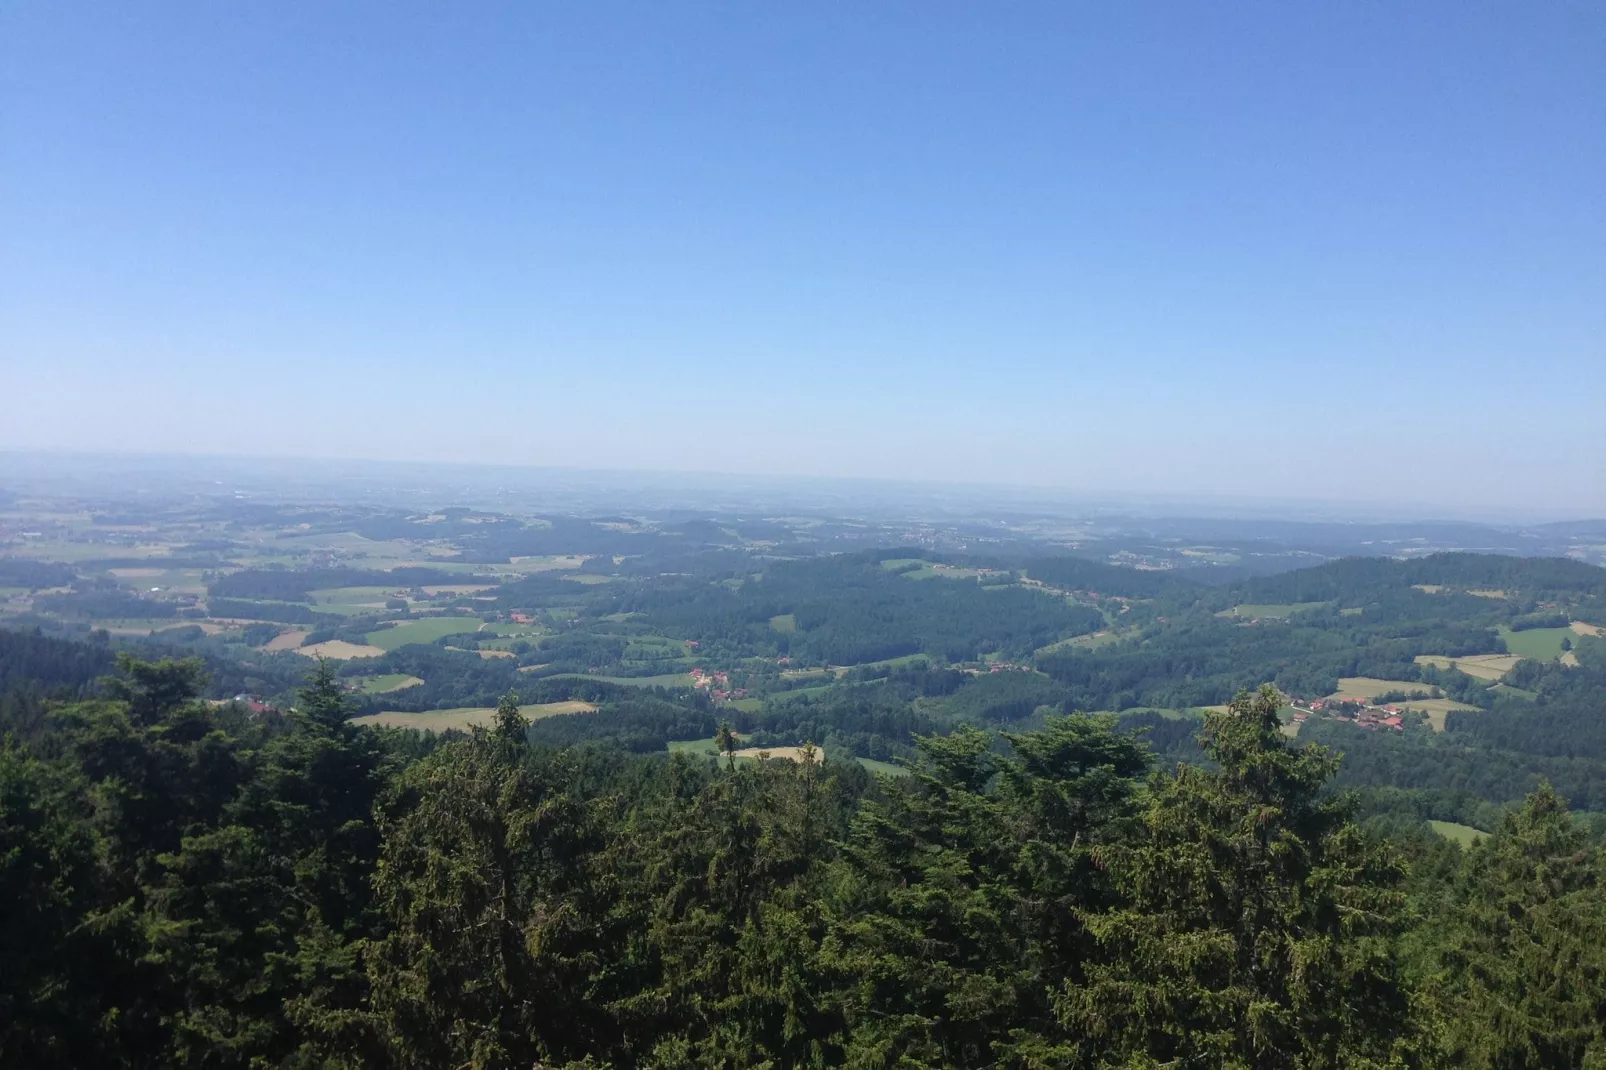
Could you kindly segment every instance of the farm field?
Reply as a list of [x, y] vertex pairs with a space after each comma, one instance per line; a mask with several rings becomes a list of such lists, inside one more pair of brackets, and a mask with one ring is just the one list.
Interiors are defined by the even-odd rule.
[[640, 687], [663, 687], [667, 688], [688, 687], [692, 685], [692, 677], [687, 673], [677, 673], [640, 677], [627, 677], [596, 675], [585, 673], [563, 673], [554, 675], [551, 679], [573, 678], [594, 680], [617, 685]]
[[1445, 838], [1453, 841], [1465, 848], [1471, 846], [1487, 834], [1473, 827], [1452, 822], [1433, 820], [1428, 820], [1428, 824], [1436, 833]]
[[386, 651], [376, 646], [355, 644], [344, 640], [329, 640], [324, 642], [296, 648], [294, 652], [307, 657], [320, 657], [336, 660], [344, 660], [382, 656]]
[[1570, 629], [1577, 634], [1588, 636], [1597, 636], [1606, 635], [1606, 628], [1576, 620], [1570, 623]]
[[[495, 707], [470, 707], [421, 712], [387, 711], [352, 719], [353, 723], [415, 729], [434, 732], [488, 725], [494, 721]], [[554, 703], [523, 705], [518, 709], [526, 718], [533, 720], [565, 714], [595, 712], [596, 706], [580, 700], [568, 700]]]
[[1418, 711], [1426, 714], [1428, 723], [1434, 732], [1445, 732], [1447, 713], [1460, 710], [1476, 710], [1478, 707], [1448, 699], [1414, 699], [1398, 704], [1402, 709]]
[[548, 555], [513, 557], [510, 562], [511, 568], [521, 573], [533, 573], [546, 571], [571, 570], [580, 568], [590, 555]]
[[1216, 615], [1227, 617], [1235, 617], [1243, 619], [1285, 619], [1299, 613], [1323, 608], [1329, 604], [1325, 601], [1287, 604], [1245, 604], [1237, 606]]
[[1538, 693], [1534, 691], [1520, 688], [1501, 683], [1493, 686], [1489, 690], [1494, 693], [1507, 695], [1532, 701], [1538, 699]]
[[395, 692], [423, 684], [424, 680], [418, 677], [405, 674], [380, 674], [375, 676], [359, 677], [353, 679], [354, 688], [364, 694], [381, 694]]
[[1339, 678], [1339, 690], [1326, 698], [1330, 700], [1349, 701], [1353, 702], [1368, 701], [1380, 695], [1393, 691], [1399, 691], [1408, 694], [1415, 692], [1426, 694], [1431, 686], [1417, 681], [1388, 680], [1368, 677]]
[[1414, 659], [1418, 664], [1429, 665], [1442, 669], [1456, 669], [1465, 674], [1476, 678], [1494, 681], [1501, 679], [1522, 659], [1516, 655], [1484, 654], [1478, 655], [1452, 657], [1436, 655], [1420, 655]]
[[292, 651], [299, 647], [311, 632], [303, 630], [291, 629], [280, 633], [263, 647], [264, 651], [273, 652]]
[[389, 629], [384, 629], [369, 633], [367, 637], [369, 644], [387, 652], [409, 644], [427, 644], [449, 635], [472, 633], [479, 631], [483, 623], [476, 618], [466, 617], [437, 617], [412, 620]]
[[770, 617], [768, 624], [770, 628], [777, 633], [787, 634], [797, 632], [795, 614], [783, 614]]
[[1501, 628], [1500, 633], [1511, 653], [1523, 658], [1531, 658], [1544, 661], [1557, 660], [1564, 652], [1560, 643], [1576, 634], [1570, 627], [1558, 628], [1542, 628], [1517, 631]]

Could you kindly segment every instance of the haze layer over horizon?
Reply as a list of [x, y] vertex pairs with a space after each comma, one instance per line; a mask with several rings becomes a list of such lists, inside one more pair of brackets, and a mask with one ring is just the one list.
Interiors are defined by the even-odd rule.
[[341, 9], [22, 3], [0, 18], [0, 305], [0, 446], [438, 461], [1023, 484], [1102, 492], [1410, 501], [1606, 515], [1606, 12], [1597, 6], [1420, 4], [1408, 10], [1053, 6], [517, 6], [473, 12], [356, 4]]

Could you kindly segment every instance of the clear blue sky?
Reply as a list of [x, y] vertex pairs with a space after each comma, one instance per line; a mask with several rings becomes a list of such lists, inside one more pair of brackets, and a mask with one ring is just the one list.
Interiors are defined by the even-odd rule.
[[11, 3], [0, 9], [0, 446], [37, 446], [1005, 481], [1099, 490], [1314, 497], [1606, 515], [1606, 7], [1598, 3], [721, 3]]

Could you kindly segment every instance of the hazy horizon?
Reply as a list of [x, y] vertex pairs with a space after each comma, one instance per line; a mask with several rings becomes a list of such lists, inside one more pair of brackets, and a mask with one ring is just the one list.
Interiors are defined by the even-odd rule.
[[1076, 495], [1422, 505], [1419, 515], [1606, 516], [1606, 12], [1594, 5], [1423, 5], [1402, 9], [886, 5], [880, 7], [522, 6], [451, 12], [360, 3], [336, 9], [22, 3], [0, 15], [0, 228], [0, 448], [474, 464], [1036, 488]]
[[[1419, 499], [1401, 501], [1190, 493], [1084, 492], [1072, 487], [1002, 481], [983, 482], [867, 476], [814, 476], [732, 471], [534, 465], [505, 462], [411, 461], [387, 458], [287, 456], [21, 448], [0, 446], [0, 491], [46, 487], [60, 492], [60, 479], [113, 479], [123, 495], [136, 498], [150, 489], [130, 480], [141, 475], [246, 490], [251, 480], [268, 478], [278, 493], [293, 498], [327, 479], [345, 495], [352, 481], [371, 476], [395, 479], [412, 499], [444, 495], [435, 506], [467, 505], [470, 499], [452, 500], [445, 490], [456, 479], [471, 479], [480, 489], [494, 487], [528, 493], [598, 491], [616, 495], [623, 504], [642, 494], [666, 495], [654, 505], [680, 500], [690, 510], [710, 501], [701, 495], [712, 490], [726, 496], [712, 502], [711, 512], [739, 511], [747, 492], [785, 492], [796, 503], [825, 514], [842, 505], [841, 496], [868, 495], [859, 504], [884, 499], [901, 510], [937, 503], [974, 515], [1018, 511], [1068, 516], [1113, 515], [1252, 519], [1273, 517], [1306, 522], [1454, 522], [1512, 526], [1606, 519], [1585, 513], [1500, 506], [1462, 506]], [[563, 512], [564, 499], [558, 497], [550, 508]], [[243, 480], [238, 488], [218, 476]]]

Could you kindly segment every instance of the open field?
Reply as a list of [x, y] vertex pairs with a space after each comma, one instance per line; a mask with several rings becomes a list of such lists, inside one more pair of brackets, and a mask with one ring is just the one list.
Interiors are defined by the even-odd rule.
[[[751, 747], [735, 751], [733, 756], [739, 759], [757, 760], [762, 758], [790, 760], [799, 762], [803, 760], [804, 747], [799, 746], [780, 746], [776, 747]], [[824, 748], [815, 747], [815, 761], [824, 761]]]
[[1433, 731], [1441, 733], [1445, 731], [1447, 713], [1459, 710], [1475, 710], [1477, 707], [1449, 699], [1414, 699], [1398, 704], [1402, 709], [1418, 711], [1426, 714], [1429, 725]]
[[[670, 753], [679, 752], [698, 758], [714, 758], [723, 760], [724, 756], [712, 738], [703, 740], [670, 741], [666, 748]], [[801, 747], [778, 746], [765, 748], [757, 747], [745, 747], [734, 752], [736, 759], [744, 762], [756, 760], [761, 751], [767, 753], [771, 759], [785, 758], [796, 761]], [[857, 762], [873, 772], [897, 776], [908, 775], [908, 770], [901, 766], [870, 759], [854, 758]], [[823, 748], [816, 746], [818, 760], [825, 761], [825, 754]]]
[[625, 677], [596, 675], [585, 673], [563, 673], [548, 678], [553, 679], [573, 678], [586, 679], [618, 685], [640, 687], [662, 687], [671, 688], [692, 686], [692, 677], [687, 673], [664, 674], [642, 677]]
[[1340, 678], [1338, 691], [1326, 698], [1330, 700], [1349, 701], [1368, 701], [1383, 694], [1393, 691], [1399, 691], [1408, 694], [1415, 692], [1426, 694], [1430, 689], [1430, 685], [1415, 681], [1388, 680], [1367, 677]]
[[466, 617], [434, 617], [408, 621], [393, 628], [380, 630], [370, 633], [367, 637], [369, 643], [383, 651], [390, 651], [409, 644], [427, 644], [449, 635], [471, 633], [479, 631], [483, 623], [476, 618]]
[[1474, 589], [1466, 591], [1466, 593], [1473, 596], [1490, 599], [1504, 600], [1510, 597], [1507, 591], [1496, 589]]
[[1420, 655], [1414, 659], [1417, 664], [1434, 666], [1440, 669], [1456, 669], [1469, 676], [1492, 681], [1502, 679], [1522, 658], [1509, 654], [1483, 654], [1455, 657], [1432, 655]]
[[770, 628], [778, 633], [793, 633], [797, 630], [795, 616], [794, 614], [782, 614], [770, 618], [768, 623]]
[[1597, 636], [1606, 635], [1606, 628], [1581, 621], [1572, 621], [1569, 628], [1578, 635]]
[[311, 632], [304, 630], [291, 629], [281, 632], [262, 648], [267, 652], [277, 652], [294, 650], [300, 646]]
[[1560, 628], [1540, 628], [1517, 631], [1501, 628], [1500, 633], [1511, 653], [1520, 657], [1546, 661], [1558, 659], [1563, 652], [1561, 645], [1562, 640], [1576, 635], [1570, 627]]
[[990, 574], [993, 570], [985, 569], [967, 568], [942, 564], [923, 564], [923, 567], [905, 572], [901, 574], [904, 578], [922, 580], [938, 578], [958, 580], [967, 580]]
[[780, 674], [781, 679], [786, 680], [811, 679], [822, 679], [828, 677], [840, 677], [846, 673], [846, 667], [811, 667], [811, 668], [783, 670]]
[[1495, 693], [1532, 701], [1538, 698], [1537, 692], [1508, 685], [1502, 683], [1495, 685], [1488, 690]]
[[1451, 822], [1435, 820], [1428, 820], [1428, 824], [1434, 832], [1445, 838], [1453, 841], [1465, 848], [1471, 846], [1488, 834], [1470, 826]]
[[[380, 725], [388, 727], [409, 728], [425, 731], [465, 730], [473, 726], [486, 726], [494, 721], [495, 707], [460, 708], [423, 712], [388, 711], [353, 719], [353, 723]], [[554, 703], [522, 705], [519, 710], [527, 719], [535, 720], [556, 715], [595, 712], [596, 706], [576, 699]]]
[[1430, 594], [1436, 594], [1440, 592], [1444, 589], [1444, 585], [1428, 584], [1414, 584], [1412, 588]]
[[520, 573], [532, 573], [546, 571], [578, 569], [587, 559], [589, 555], [543, 555], [516, 557], [511, 558], [511, 567]]
[[1054, 642], [1034, 651], [1034, 656], [1069, 649], [1095, 649], [1122, 641], [1137, 634], [1136, 628], [1129, 630], [1102, 630], [1090, 634], [1071, 637]]
[[361, 645], [342, 640], [329, 640], [324, 642], [296, 648], [295, 652], [308, 657], [322, 657], [334, 660], [342, 660], [383, 656], [386, 651], [376, 646]]
[[1216, 615], [1246, 619], [1285, 619], [1302, 612], [1307, 612], [1325, 607], [1328, 602], [1308, 602], [1289, 604], [1245, 604], [1237, 606]]
[[418, 677], [405, 674], [378, 674], [380, 675], [353, 678], [352, 682], [355, 689], [364, 694], [381, 694], [395, 692], [423, 684], [424, 680]]

